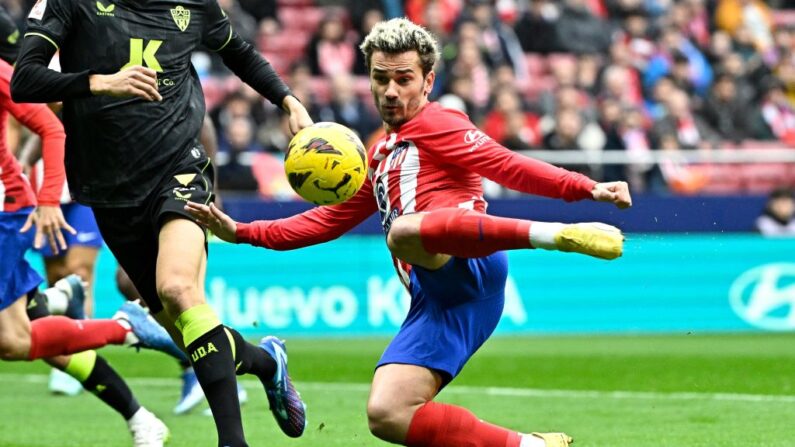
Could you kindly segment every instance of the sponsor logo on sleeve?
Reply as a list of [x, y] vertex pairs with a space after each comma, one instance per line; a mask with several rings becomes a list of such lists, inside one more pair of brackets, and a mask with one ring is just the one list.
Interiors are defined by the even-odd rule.
[[469, 151], [472, 152], [479, 148], [487, 142], [491, 140], [491, 138], [480, 130], [475, 129], [467, 131], [464, 135], [464, 142], [469, 145], [471, 145]]
[[47, 0], [38, 0], [31, 10], [28, 17], [32, 19], [40, 20], [42, 19], [47, 6]]

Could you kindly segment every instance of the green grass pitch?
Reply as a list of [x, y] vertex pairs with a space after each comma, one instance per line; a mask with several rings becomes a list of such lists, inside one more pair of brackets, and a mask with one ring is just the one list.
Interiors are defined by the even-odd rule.
[[[468, 407], [483, 419], [522, 431], [565, 431], [574, 436], [576, 447], [735, 447], [795, 447], [795, 334], [683, 335], [593, 337], [494, 337], [472, 360], [459, 378], [438, 399]], [[369, 435], [364, 411], [372, 369], [387, 341], [383, 339], [288, 340], [292, 375], [308, 404], [309, 426], [304, 437], [295, 441], [282, 436], [267, 409], [267, 402], [257, 383], [248, 378], [243, 382], [251, 397], [243, 410], [246, 433], [251, 446], [305, 446], [317, 447], [385, 445]], [[75, 398], [49, 396], [46, 390], [46, 368], [40, 363], [0, 363], [0, 446], [27, 447], [67, 447], [128, 446], [132, 443], [122, 419], [86, 392]], [[141, 402], [162, 417], [172, 430], [171, 447], [214, 446], [215, 434], [211, 419], [198, 411], [186, 416], [172, 416], [171, 410], [178, 396], [177, 364], [160, 354], [108, 347], [100, 352], [125, 376]]]

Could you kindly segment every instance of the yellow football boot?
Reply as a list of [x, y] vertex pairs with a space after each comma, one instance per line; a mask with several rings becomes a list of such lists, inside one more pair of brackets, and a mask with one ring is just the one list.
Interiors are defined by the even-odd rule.
[[546, 447], [567, 447], [574, 442], [572, 438], [564, 433], [541, 433], [535, 432], [530, 435], [540, 438], [544, 440]]
[[594, 223], [580, 223], [565, 225], [554, 237], [558, 250], [565, 252], [576, 252], [603, 259], [611, 260], [622, 256], [624, 237], [620, 229], [607, 224], [592, 222]]

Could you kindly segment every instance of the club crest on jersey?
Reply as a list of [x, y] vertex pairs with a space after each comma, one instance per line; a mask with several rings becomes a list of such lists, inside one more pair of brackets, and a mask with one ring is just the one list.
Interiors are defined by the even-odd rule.
[[390, 161], [390, 168], [393, 169], [399, 167], [404, 162], [409, 151], [408, 150], [410, 146], [409, 142], [404, 141], [397, 144], [394, 149]]
[[190, 18], [191, 14], [189, 9], [186, 9], [182, 6], [178, 6], [175, 8], [170, 10], [173, 19], [175, 23], [182, 32], [186, 30], [190, 22]]

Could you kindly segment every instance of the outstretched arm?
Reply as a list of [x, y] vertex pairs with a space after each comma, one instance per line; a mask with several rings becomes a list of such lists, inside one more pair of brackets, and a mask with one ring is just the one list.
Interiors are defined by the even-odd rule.
[[[7, 110], [21, 123], [33, 131], [41, 140], [42, 147], [41, 151], [44, 162], [44, 174], [43, 183], [38, 195], [38, 207], [29, 217], [21, 231], [26, 232], [35, 224], [36, 230], [34, 245], [37, 249], [47, 240], [55, 254], [59, 254], [59, 249], [67, 249], [62, 230], [75, 234], [75, 230], [67, 223], [62, 213], [59, 200], [65, 180], [64, 165], [64, 152], [65, 134], [61, 122], [47, 106], [39, 104], [21, 104], [13, 102], [10, 97], [7, 73], [0, 82], [0, 105]], [[0, 62], [0, 69], [9, 71], [12, 69], [4, 62]]]
[[428, 143], [423, 146], [431, 148], [432, 156], [442, 163], [456, 165], [470, 170], [509, 188], [526, 193], [572, 201], [586, 199], [610, 202], [621, 208], [631, 207], [631, 200], [626, 182], [599, 183], [584, 175], [551, 165], [545, 162], [521, 155], [504, 147], [479, 130], [463, 116], [445, 116], [446, 122], [444, 126], [436, 126], [425, 133]]
[[188, 201], [185, 207], [198, 221], [223, 240], [230, 242], [251, 244], [277, 250], [289, 250], [327, 242], [339, 237], [356, 226], [376, 211], [376, 206], [372, 194], [372, 187], [369, 179], [359, 192], [349, 200], [339, 205], [318, 207], [288, 218], [269, 221], [255, 221], [247, 224], [237, 222], [213, 205], [208, 206]]
[[215, 0], [209, 0], [206, 6], [208, 16], [203, 43], [212, 51], [217, 52], [221, 57], [224, 63], [228, 67], [239, 77], [269, 101], [289, 114], [289, 120], [290, 130], [293, 135], [303, 128], [311, 125], [312, 121], [303, 105], [292, 95], [288, 87], [279, 76], [268, 61], [250, 44], [243, 39], [232, 29], [229, 19]]

